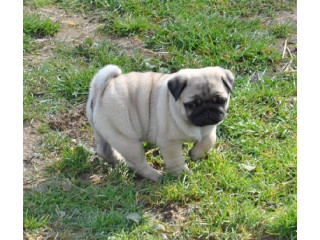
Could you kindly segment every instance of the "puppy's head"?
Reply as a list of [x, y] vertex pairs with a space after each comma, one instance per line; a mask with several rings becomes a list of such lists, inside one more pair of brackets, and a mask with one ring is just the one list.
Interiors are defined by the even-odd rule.
[[215, 125], [221, 122], [225, 119], [230, 97], [230, 93], [232, 93], [234, 86], [234, 77], [231, 71], [218, 67], [206, 67], [208, 68], [196, 69], [184, 69], [172, 75], [168, 81], [168, 88], [175, 102], [175, 110], [181, 113], [182, 117], [193, 125], [201, 127], [209, 125]]

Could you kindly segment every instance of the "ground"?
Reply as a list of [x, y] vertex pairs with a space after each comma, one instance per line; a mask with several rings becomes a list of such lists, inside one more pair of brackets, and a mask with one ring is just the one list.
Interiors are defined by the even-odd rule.
[[[154, 185], [138, 178], [124, 166], [113, 168], [101, 163], [94, 152], [93, 135], [85, 114], [85, 98], [78, 98], [73, 88], [69, 96], [55, 88], [51, 92], [61, 94], [57, 101], [58, 110], [49, 110], [40, 102], [48, 99], [50, 105], [53, 98], [46, 97], [47, 90], [32, 81], [42, 82], [47, 87], [46, 78], [55, 78], [55, 74], [47, 76], [45, 66], [49, 69], [63, 61], [73, 63], [74, 57], [81, 59], [74, 66], [79, 67], [80, 75], [82, 70], [88, 68], [88, 61], [95, 61], [95, 46], [108, 41], [108, 50], [116, 51], [112, 58], [116, 61], [128, 62], [128, 69], [132, 61], [137, 61], [139, 65], [148, 70], [175, 71], [175, 65], [170, 65], [174, 55], [178, 63], [180, 55], [189, 58], [194, 55], [163, 47], [149, 47], [150, 44], [167, 46], [165, 40], [157, 40], [154, 30], [148, 32], [156, 41], [144, 39], [134, 28], [129, 34], [122, 34], [123, 28], [115, 23], [114, 32], [106, 34], [103, 31], [111, 20], [97, 11], [77, 11], [70, 7], [53, 3], [39, 5], [39, 1], [28, 2], [24, 5], [24, 15], [37, 14], [59, 24], [60, 28], [55, 34], [34, 38], [35, 49], [24, 53], [24, 61], [26, 94], [39, 99], [33, 100], [25, 107], [23, 159], [24, 167], [25, 213], [24, 235], [25, 239], [75, 239], [90, 236], [95, 240], [102, 228], [109, 229], [108, 220], [108, 211], [114, 212], [113, 220], [119, 222], [119, 229], [114, 227], [114, 236], [119, 238], [142, 237], [145, 231], [150, 234], [156, 232], [155, 238], [178, 239], [182, 238], [205, 239], [233, 238], [250, 239], [276, 239], [283, 234], [284, 238], [290, 238], [295, 236], [284, 230], [275, 229], [271, 219], [279, 219], [287, 211], [292, 212], [296, 187], [295, 173], [296, 166], [295, 161], [283, 160], [283, 168], [288, 176], [282, 178], [266, 163], [259, 163], [255, 160], [264, 157], [271, 158], [287, 154], [294, 157], [294, 145], [289, 147], [293, 152], [285, 153], [274, 145], [268, 145], [266, 140], [261, 143], [267, 145], [257, 150], [254, 144], [260, 139], [267, 139], [267, 135], [289, 142], [295, 139], [295, 116], [285, 115], [287, 110], [292, 112], [296, 105], [296, 92], [293, 85], [285, 85], [294, 78], [296, 70], [297, 36], [293, 30], [288, 35], [286, 26], [296, 26], [297, 12], [295, 8], [281, 9], [270, 15], [261, 15], [261, 25], [274, 29], [274, 33], [279, 35], [271, 42], [280, 55], [268, 72], [263, 59], [257, 68], [244, 67], [239, 57], [240, 68], [232, 71], [247, 72], [240, 77], [258, 83], [256, 90], [264, 89], [260, 82], [269, 82], [278, 77], [284, 79], [283, 85], [275, 86], [271, 82], [267, 88], [274, 89], [278, 95], [273, 95], [272, 91], [263, 90], [266, 97], [260, 99], [267, 107], [256, 113], [263, 119], [245, 127], [253, 132], [247, 131], [248, 137], [252, 136], [253, 142], [243, 139], [246, 148], [242, 148], [237, 141], [219, 141], [214, 151], [208, 158], [214, 158], [217, 163], [190, 163], [194, 171], [198, 171], [202, 179], [196, 186], [196, 176], [191, 184], [184, 176], [176, 182], [169, 176], [163, 185]], [[244, 218], [242, 213], [235, 213], [238, 204], [228, 200], [234, 193], [240, 199], [244, 196], [256, 204], [257, 217], [254, 212]], [[106, 206], [100, 206], [101, 197], [119, 189], [115, 185], [129, 189], [125, 193], [128, 199], [136, 199], [125, 206], [127, 200], [107, 200], [101, 204], [109, 204], [113, 206], [111, 210]], [[65, 202], [56, 201], [54, 207], [30, 214], [38, 205], [46, 204], [36, 197], [38, 193], [44, 194], [43, 199], [51, 198], [60, 192]], [[150, 219], [150, 226], [144, 222], [135, 230], [131, 222], [117, 220], [121, 216], [136, 211], [145, 219]], [[70, 205], [74, 194], [85, 197], [87, 193], [92, 192], [92, 205], [98, 205], [102, 215], [93, 215], [96, 210], [79, 200], [79, 208]], [[152, 165], [159, 168], [164, 167], [157, 147], [146, 143], [145, 148]], [[88, 153], [89, 171], [77, 165], [68, 165], [73, 156], [83, 152]], [[242, 189], [226, 176], [239, 176], [239, 185], [244, 175], [253, 181], [250, 187]], [[210, 227], [203, 227], [204, 232], [194, 226], [203, 221], [204, 226], [210, 222], [210, 216], [216, 216], [217, 225]], [[88, 207], [87, 218], [92, 218], [94, 222], [81, 224], [80, 212]], [[207, 171], [206, 165], [216, 168], [216, 174], [227, 174], [221, 179], [213, 179], [211, 171]], [[219, 168], [236, 165], [240, 167], [239, 173], [225, 172]], [[220, 133], [221, 137], [232, 139], [231, 128], [223, 127]], [[254, 178], [267, 173], [274, 174], [275, 180], [267, 178], [263, 184], [260, 178]], [[235, 97], [239, 102], [258, 101], [241, 96], [239, 92]], [[215, 207], [214, 203], [224, 191], [229, 194], [220, 197], [226, 200]], [[269, 122], [269, 118], [279, 122], [269, 126], [277, 130], [273, 132], [263, 121]], [[197, 61], [197, 56], [203, 56], [200, 50], [193, 63], [196, 67], [202, 60], [204, 65], [207, 57]], [[74, 215], [77, 219], [75, 227], [67, 221]], [[250, 89], [244, 79], [240, 84], [246, 88], [249, 95]], [[278, 129], [283, 120], [287, 118], [288, 125]], [[282, 200], [284, 192], [293, 197]], [[243, 202], [245, 208], [251, 209], [251, 203]], [[281, 97], [281, 88], [290, 90]], [[238, 107], [235, 105], [229, 114], [236, 113]], [[73, 77], [73, 68], [70, 73], [61, 77]], [[231, 121], [235, 127], [244, 123]], [[64, 228], [59, 222], [64, 220], [67, 224]], [[71, 55], [66, 60], [61, 53]], [[219, 219], [223, 215], [228, 216], [228, 220]], [[235, 162], [225, 160], [229, 155]], [[216, 181], [209, 186], [205, 181]], [[187, 60], [180, 65], [189, 64]], [[128, 59], [122, 60], [122, 54]], [[275, 216], [266, 217], [275, 212]], [[121, 4], [116, 9], [122, 10]], [[40, 76], [37, 71], [45, 73]], [[260, 213], [263, 217], [256, 219]], [[269, 224], [272, 228], [263, 227]], [[185, 149], [191, 146], [187, 143]], [[214, 193], [209, 193], [213, 187]], [[238, 220], [240, 225], [235, 227]], [[161, 67], [154, 67], [159, 63]], [[67, 69], [67, 65], [60, 65]], [[249, 224], [247, 218], [252, 220]]]

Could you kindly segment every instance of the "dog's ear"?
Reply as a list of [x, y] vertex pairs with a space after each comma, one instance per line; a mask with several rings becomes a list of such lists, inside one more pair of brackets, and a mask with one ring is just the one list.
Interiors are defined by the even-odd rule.
[[229, 70], [225, 69], [224, 70], [226, 74], [226, 76], [223, 76], [222, 79], [224, 85], [227, 89], [228, 91], [232, 93], [234, 89], [234, 81], [235, 81], [233, 73]]
[[167, 84], [168, 87], [170, 92], [175, 99], [175, 101], [177, 101], [182, 92], [187, 85], [187, 80], [180, 77], [181, 76], [176, 76], [169, 80]]

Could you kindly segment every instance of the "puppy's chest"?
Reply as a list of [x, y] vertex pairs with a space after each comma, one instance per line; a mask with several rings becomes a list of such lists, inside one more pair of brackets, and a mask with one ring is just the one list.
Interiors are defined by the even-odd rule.
[[216, 127], [217, 126], [194, 127], [196, 126], [184, 126], [184, 128], [180, 129], [181, 133], [180, 132], [181, 140], [184, 142], [198, 142], [209, 135]]
[[184, 142], [193, 141], [191, 142], [200, 141], [202, 138], [201, 130], [197, 129], [198, 130], [190, 131], [188, 136], [187, 134], [184, 139]]
[[177, 140], [183, 142], [191, 142], [200, 141], [202, 138], [202, 132], [200, 128], [188, 127], [185, 127], [181, 128], [176, 128], [173, 130], [169, 132], [171, 132], [170, 136], [172, 139], [173, 140]]

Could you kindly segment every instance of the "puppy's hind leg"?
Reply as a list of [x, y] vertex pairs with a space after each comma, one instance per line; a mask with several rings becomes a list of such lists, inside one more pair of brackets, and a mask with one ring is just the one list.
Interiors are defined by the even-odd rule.
[[101, 157], [107, 162], [113, 165], [114, 165], [118, 163], [123, 159], [121, 155], [113, 148], [110, 145], [106, 140], [104, 140], [102, 136], [95, 131], [94, 130], [95, 142], [96, 146], [96, 150], [99, 156]]

